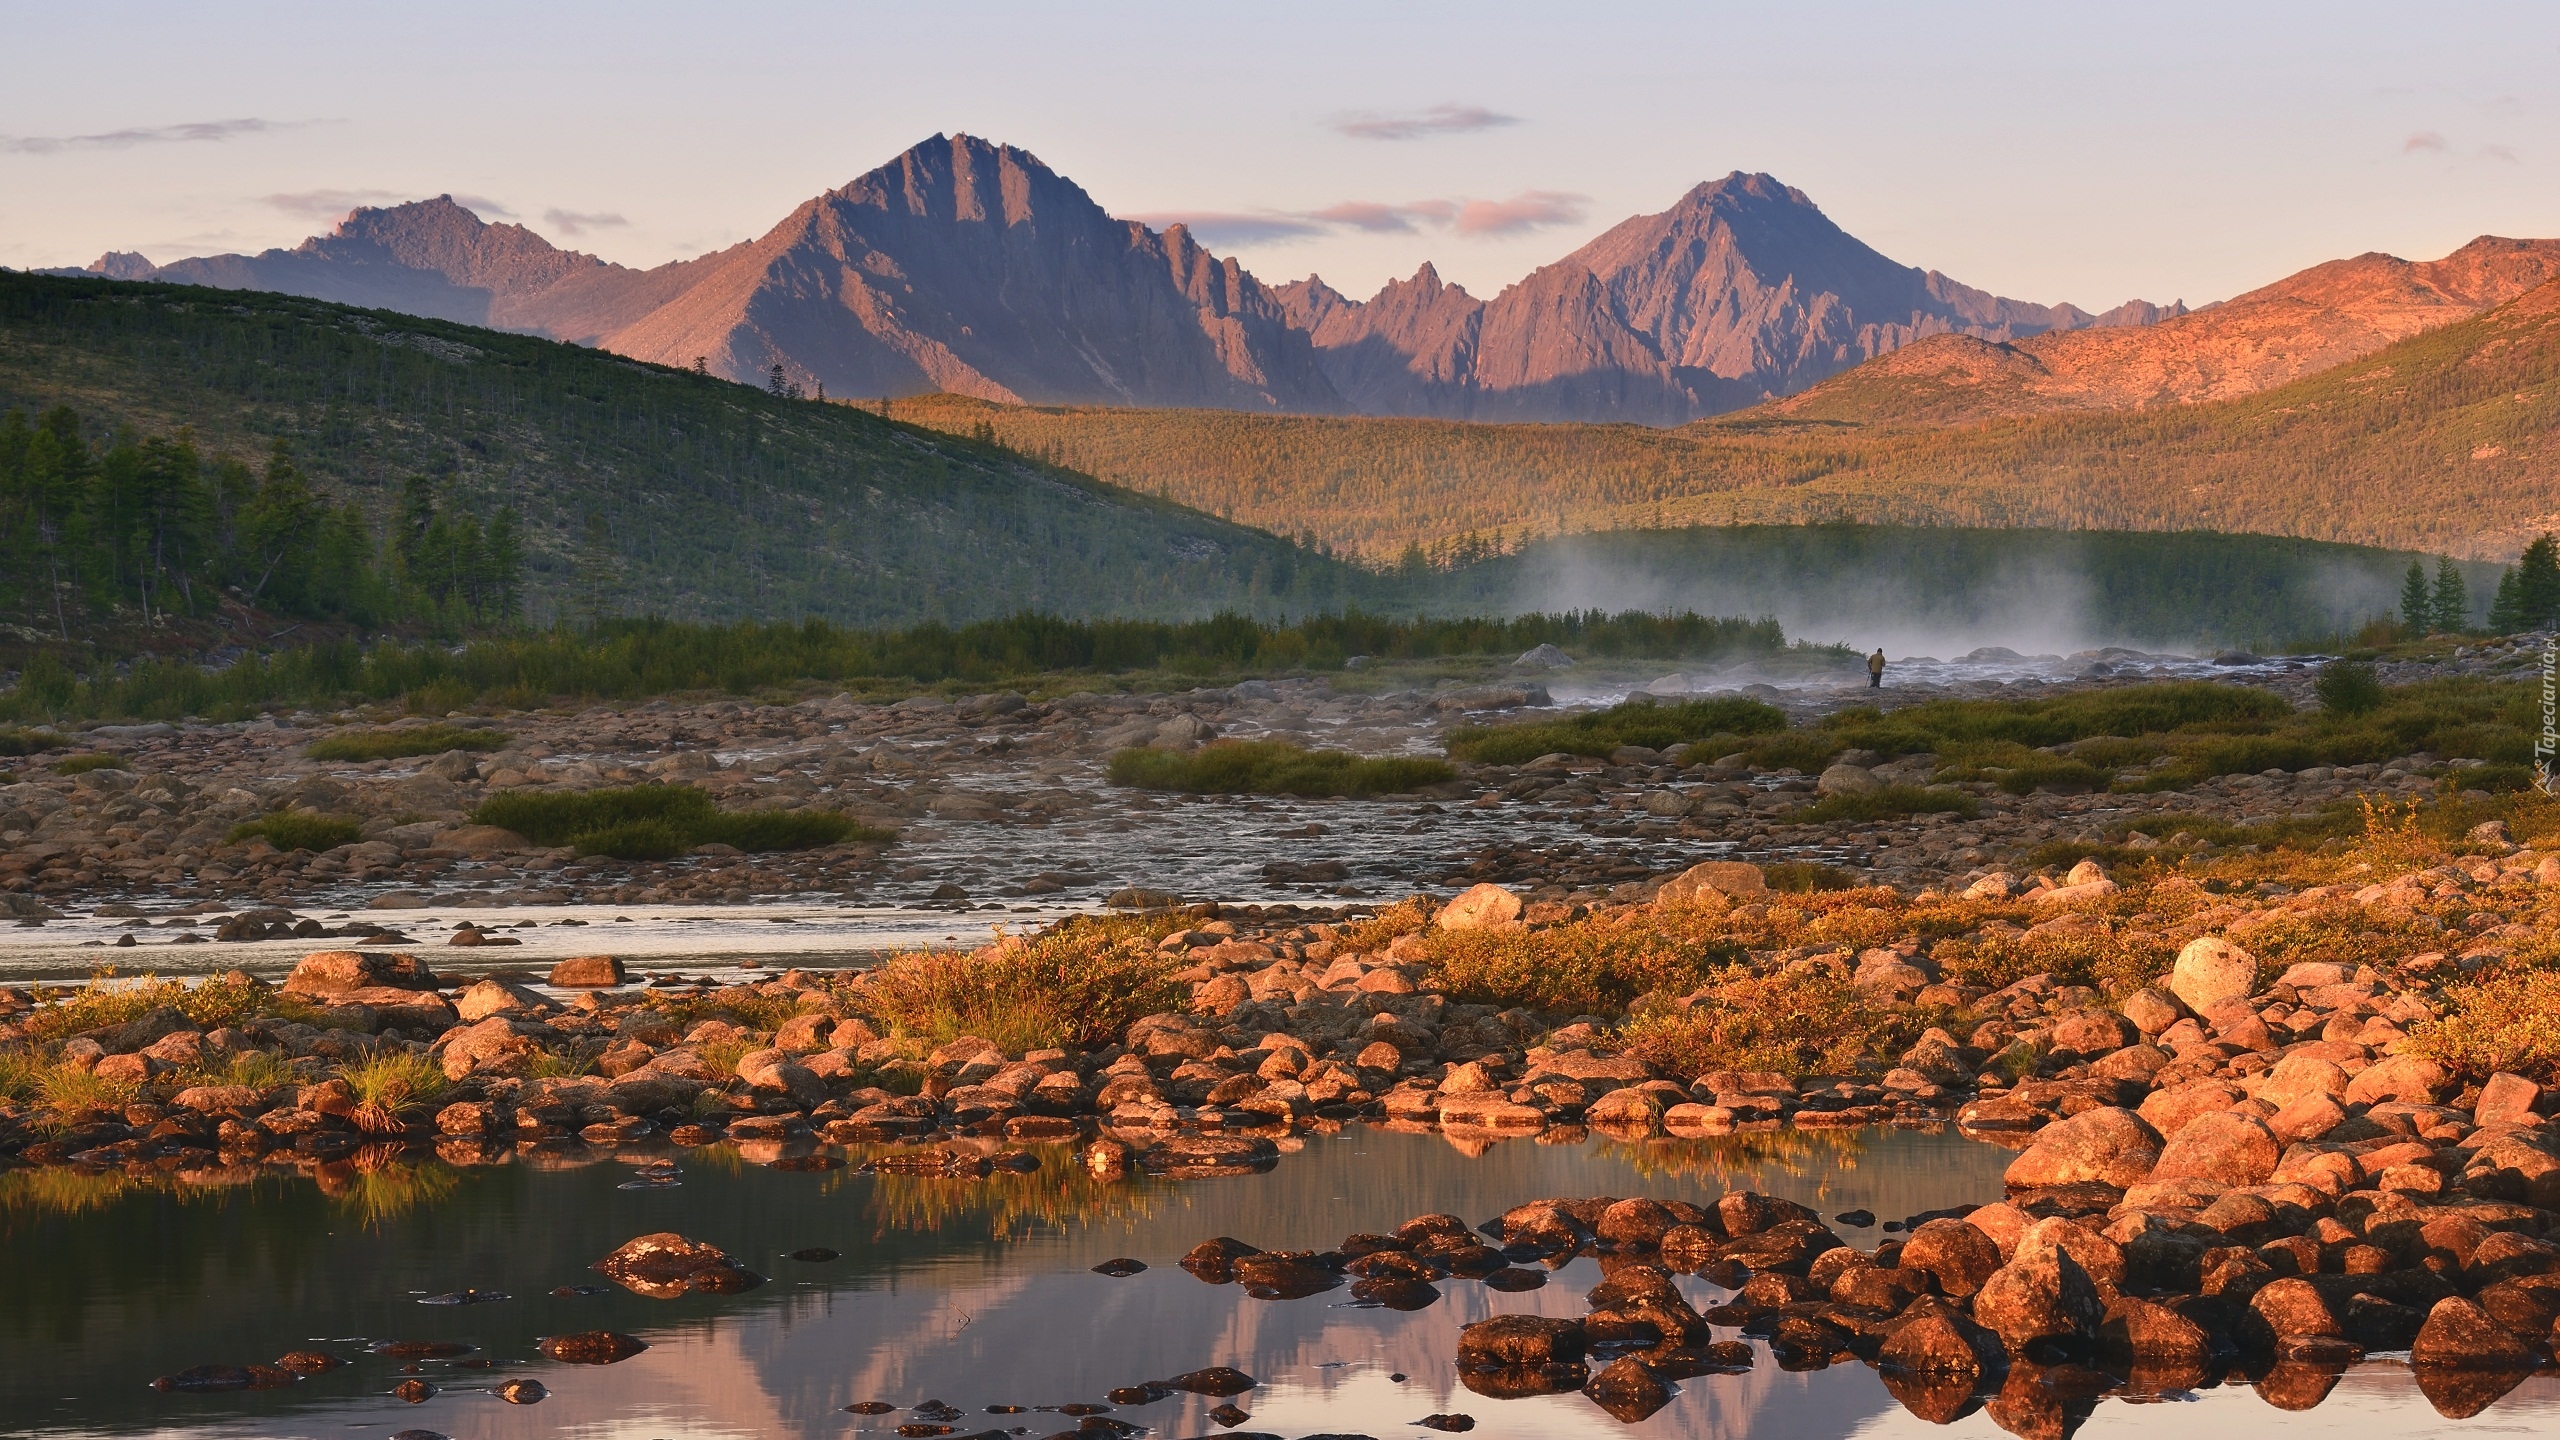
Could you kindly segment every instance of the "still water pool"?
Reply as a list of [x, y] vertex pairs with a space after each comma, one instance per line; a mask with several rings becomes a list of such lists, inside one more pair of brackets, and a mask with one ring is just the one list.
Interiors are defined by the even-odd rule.
[[[1438, 1135], [1355, 1128], [1294, 1142], [1270, 1173], [1205, 1180], [1094, 1179], [1064, 1146], [1032, 1151], [1038, 1168], [979, 1179], [767, 1169], [724, 1147], [452, 1167], [421, 1157], [300, 1174], [252, 1171], [151, 1181], [57, 1170], [0, 1175], [0, 1435], [380, 1437], [419, 1428], [466, 1440], [890, 1436], [927, 1399], [960, 1409], [959, 1434], [1002, 1426], [1035, 1437], [1076, 1429], [1076, 1418], [1050, 1410], [990, 1416], [985, 1407], [1101, 1403], [1109, 1390], [1222, 1364], [1254, 1376], [1243, 1432], [1413, 1435], [1425, 1415], [1467, 1413], [1480, 1436], [1792, 1437], [2001, 1434], [1995, 1406], [1937, 1425], [1907, 1412], [1865, 1365], [1787, 1374], [1762, 1355], [1750, 1373], [1684, 1380], [1669, 1407], [1624, 1425], [1577, 1393], [1500, 1401], [1469, 1392], [1453, 1367], [1460, 1325], [1499, 1312], [1580, 1316], [1599, 1266], [1576, 1259], [1535, 1292], [1499, 1293], [1459, 1279], [1419, 1312], [1359, 1308], [1345, 1291], [1271, 1302], [1197, 1280], [1173, 1263], [1199, 1241], [1224, 1234], [1267, 1249], [1319, 1249], [1435, 1211], [1481, 1220], [1532, 1198], [1604, 1194], [1704, 1201], [1738, 1188], [1886, 1218], [1997, 1198], [2008, 1153], [1949, 1134], [1888, 1130], [1647, 1143], [1513, 1141], [1471, 1154]], [[2149, 1402], [2044, 1407], [2041, 1433], [2110, 1436], [2560, 1433], [2560, 1379], [2536, 1375], [2473, 1420], [2440, 1418], [2403, 1367], [2383, 1358], [2350, 1369], [2314, 1409], [2286, 1411], [2240, 1382]], [[602, 1280], [586, 1267], [632, 1236], [668, 1229], [721, 1246], [772, 1280], [746, 1293], [651, 1300], [624, 1292], [554, 1296]], [[354, 1362], [285, 1390], [193, 1395], [154, 1392], [151, 1378], [199, 1364], [264, 1362], [295, 1350], [327, 1350]], [[605, 1328], [638, 1335], [650, 1349], [611, 1367], [554, 1364], [535, 1353], [539, 1336]], [[1108, 1412], [1155, 1437], [1215, 1435], [1212, 1397], [1182, 1395]], [[462, 1362], [403, 1362], [365, 1352], [375, 1340], [453, 1340], [479, 1347]], [[515, 1375], [540, 1379], [550, 1398], [519, 1407], [490, 1392]], [[418, 1302], [471, 1287], [513, 1298], [459, 1307]], [[672, 1188], [632, 1188], [644, 1162], [676, 1165]], [[1151, 1268], [1115, 1279], [1090, 1268], [1125, 1255]], [[436, 1388], [416, 1405], [389, 1393], [410, 1377]], [[1681, 1277], [1702, 1309], [1725, 1293]], [[900, 1408], [866, 1417], [844, 1407], [876, 1399]], [[814, 1246], [841, 1252], [832, 1262], [788, 1258]], [[1851, 1242], [1872, 1247], [1879, 1231], [1839, 1226]]]

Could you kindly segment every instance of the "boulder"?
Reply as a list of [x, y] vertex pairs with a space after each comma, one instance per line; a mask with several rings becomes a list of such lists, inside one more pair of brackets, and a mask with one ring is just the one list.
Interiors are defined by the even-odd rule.
[[2253, 1293], [2241, 1322], [2241, 1335], [2251, 1348], [2263, 1352], [2276, 1352], [2287, 1342], [2309, 1337], [2344, 1338], [2344, 1326], [2334, 1307], [2318, 1288], [2305, 1279], [2288, 1277], [2271, 1281]]
[[1888, 1335], [1877, 1359], [1886, 1370], [1922, 1375], [1977, 1376], [2000, 1373], [2006, 1369], [2007, 1356], [1999, 1336], [1939, 1297], [1924, 1296], [1911, 1304]]
[[1518, 923], [1523, 909], [1521, 898], [1502, 886], [1482, 882], [1458, 894], [1433, 916], [1433, 925], [1442, 930], [1459, 931], [1510, 928]]
[[2262, 1185], [2274, 1172], [2283, 1148], [2265, 1121], [2233, 1111], [2210, 1111], [2193, 1117], [2168, 1140], [2151, 1175], [2156, 1180], [2187, 1178], [2206, 1180], [2228, 1186]]
[[1622, 1355], [1594, 1375], [1583, 1389], [1592, 1401], [1619, 1422], [1633, 1424], [1648, 1418], [1671, 1402], [1672, 1390], [1644, 1362], [1631, 1355]]
[[1828, 767], [1819, 776], [1816, 783], [1816, 793], [1825, 796], [1856, 795], [1874, 792], [1882, 788], [1882, 784], [1870, 768], [1839, 762]]
[[[2124, 1283], [2127, 1264], [2121, 1245], [2101, 1231], [2058, 1216], [2037, 1220], [2025, 1229], [2009, 1252], [2013, 1262], [2052, 1250], [2069, 1255], [2086, 1272], [2103, 1297], [2111, 1297]], [[1978, 1224], [1983, 1212], [1978, 1212], [1968, 1219]], [[2009, 1208], [2005, 1206], [1984, 1207], [1993, 1211]]]
[[588, 955], [567, 958], [557, 963], [548, 976], [547, 983], [556, 988], [597, 989], [617, 987], [627, 983], [629, 978], [619, 958], [611, 955]]
[[487, 825], [464, 825], [439, 837], [441, 847], [462, 851], [470, 859], [486, 859], [499, 855], [529, 852], [537, 847], [519, 833], [502, 827]]
[[1959, 1299], [1974, 1295], [2003, 1264], [1997, 1246], [1985, 1232], [1959, 1219], [1929, 1220], [1911, 1233], [1896, 1264], [1903, 1271], [1930, 1276], [1940, 1294]]
[[1710, 892], [1734, 899], [1754, 899], [1766, 897], [1768, 892], [1765, 876], [1758, 866], [1746, 862], [1726, 861], [1709, 861], [1695, 865], [1663, 885], [1657, 894], [1658, 901], [1694, 900]]
[[2370, 1105], [2394, 1101], [2415, 1104], [2430, 1104], [2437, 1095], [2451, 1087], [2451, 1076], [2441, 1064], [2414, 1056], [2396, 1055], [2381, 1060], [2359, 1072], [2348, 1085], [2344, 1098], [2349, 1105]]
[[1458, 1348], [1458, 1365], [1463, 1370], [1498, 1370], [1527, 1369], [1581, 1360], [1586, 1348], [1586, 1334], [1580, 1321], [1512, 1313], [1463, 1326]]
[[2200, 1373], [2212, 1362], [2214, 1351], [2211, 1337], [2197, 1322], [2165, 1305], [2146, 1299], [2120, 1298], [2107, 1304], [2095, 1337], [2101, 1352], [2132, 1359], [2146, 1368]]
[[608, 1365], [630, 1358], [650, 1348], [647, 1343], [627, 1334], [609, 1331], [592, 1331], [542, 1338], [535, 1347], [544, 1356], [560, 1363], [591, 1365]]
[[2127, 997], [2118, 1008], [2145, 1036], [2157, 1036], [2184, 1017], [2184, 1011], [2170, 994], [2155, 986], [2145, 986]]
[[2248, 952], [2230, 941], [2214, 936], [2201, 936], [2189, 942], [2178, 954], [2167, 988], [2189, 1009], [2201, 1013], [2222, 1002], [2247, 997], [2257, 989], [2257, 960]]
[[1987, 1278], [1974, 1298], [1973, 1318], [1997, 1333], [2012, 1353], [2024, 1353], [2030, 1345], [2072, 1343], [2093, 1335], [2104, 1314], [2103, 1302], [2087, 1271], [2060, 1247], [2028, 1249]]
[[458, 1020], [464, 1023], [474, 1023], [495, 1014], [526, 1014], [543, 1008], [548, 1002], [540, 993], [518, 983], [494, 977], [477, 982], [465, 990], [455, 1003]]
[[762, 1284], [764, 1279], [715, 1246], [671, 1232], [658, 1232], [634, 1238], [591, 1267], [636, 1293], [652, 1298], [671, 1299], [687, 1293], [734, 1293]]
[[2423, 1368], [2499, 1371], [2531, 1370], [2540, 1357], [2473, 1301], [2454, 1295], [2438, 1300], [2430, 1310], [2411, 1349], [2411, 1364]]
[[303, 998], [336, 996], [371, 988], [393, 988], [407, 990], [433, 990], [440, 984], [430, 966], [411, 954], [367, 951], [324, 951], [305, 955], [280, 988], [283, 994]]
[[2139, 1114], [2117, 1107], [2097, 1107], [2053, 1123], [2036, 1133], [2034, 1143], [2010, 1164], [2003, 1179], [2010, 1188], [2023, 1189], [2094, 1183], [2126, 1188], [2149, 1176], [2162, 1151], [2162, 1138]]
[[444, 1072], [450, 1079], [459, 1080], [476, 1073], [523, 1073], [543, 1051], [539, 1043], [505, 1016], [491, 1016], [476, 1023], [448, 1030], [434, 1043]]

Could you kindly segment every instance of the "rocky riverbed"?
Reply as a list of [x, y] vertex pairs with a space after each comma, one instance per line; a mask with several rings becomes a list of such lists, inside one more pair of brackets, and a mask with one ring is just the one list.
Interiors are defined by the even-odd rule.
[[[156, 922], [163, 945], [250, 933], [223, 918], [250, 907], [384, 911], [558, 905], [732, 904], [785, 898], [959, 910], [1161, 894], [1188, 900], [1360, 900], [1494, 880], [1545, 899], [1626, 900], [1703, 858], [1821, 860], [1882, 883], [1913, 887], [2009, 864], [2044, 842], [2139, 828], [2145, 813], [2193, 813], [2245, 823], [2308, 813], [2356, 794], [2411, 795], [2427, 790], [2440, 758], [2226, 777], [2176, 792], [2012, 795], [1974, 783], [1980, 813], [1805, 826], [1789, 818], [1824, 794], [1926, 779], [1935, 757], [1843, 755], [1827, 777], [1629, 746], [1606, 758], [1553, 756], [1522, 766], [1471, 765], [1431, 792], [1376, 801], [1157, 796], [1107, 785], [1104, 762], [1124, 746], [1193, 747], [1213, 737], [1276, 738], [1370, 754], [1434, 753], [1450, 725], [1532, 718], [1629, 694], [1751, 693], [1805, 719], [1848, 704], [2037, 695], [2207, 673], [2306, 697], [2311, 667], [2301, 660], [2221, 665], [2112, 651], [2037, 661], [2001, 654], [1962, 662], [1909, 662], [1881, 694], [1832, 676], [1674, 675], [1650, 681], [1544, 678], [1364, 694], [1319, 680], [1261, 681], [1168, 694], [983, 695], [870, 704], [842, 695], [767, 707], [729, 702], [458, 716], [434, 723], [496, 731], [503, 749], [352, 763], [309, 759], [309, 745], [365, 718], [300, 714], [237, 724], [102, 725], [77, 733], [78, 748], [123, 764], [64, 776], [36, 756], [0, 788], [0, 906], [25, 921], [82, 911]], [[698, 786], [727, 808], [828, 809], [898, 833], [898, 842], [752, 856], [713, 844], [680, 861], [631, 863], [539, 846], [466, 817], [493, 794], [599, 789], [654, 781]], [[317, 853], [228, 838], [237, 826], [283, 808], [345, 818], [360, 838]], [[2513, 673], [2529, 652], [2519, 647], [2389, 670], [2394, 683], [2441, 673]]]

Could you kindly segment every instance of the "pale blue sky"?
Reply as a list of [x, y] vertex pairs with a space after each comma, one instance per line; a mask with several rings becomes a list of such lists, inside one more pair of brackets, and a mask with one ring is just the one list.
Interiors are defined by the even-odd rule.
[[937, 131], [964, 130], [1029, 148], [1119, 214], [1229, 217], [1205, 233], [1269, 281], [1315, 272], [1358, 295], [1426, 260], [1485, 295], [1630, 214], [1661, 209], [1694, 183], [1737, 169], [1773, 172], [1886, 254], [2019, 298], [2106, 307], [2129, 297], [2219, 299], [2320, 260], [2374, 249], [2431, 258], [2478, 234], [2560, 236], [2560, 5], [2545, 3], [1719, 4], [805, 4], [58, 4], [0, 3], [12, 64], [0, 97], [0, 265], [83, 263], [110, 247], [155, 258], [293, 243], [349, 207], [451, 191], [572, 246], [637, 266], [690, 255], [763, 232], [798, 203]]

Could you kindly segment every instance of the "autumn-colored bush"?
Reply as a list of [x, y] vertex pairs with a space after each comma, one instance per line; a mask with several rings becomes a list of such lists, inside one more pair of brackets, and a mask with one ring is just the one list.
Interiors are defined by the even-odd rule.
[[1758, 973], [1739, 965], [1727, 968], [1686, 1005], [1650, 1004], [1642, 1008], [1625, 1030], [1628, 1052], [1669, 1075], [1693, 1077], [1715, 1070], [1771, 1071], [1787, 1075], [1882, 1073], [1917, 1039], [1924, 1022], [1912, 1011], [1876, 1005], [1845, 978], [1823, 969]]
[[2478, 1080], [2500, 1071], [2513, 1072], [2547, 1085], [2560, 1083], [2560, 969], [2511, 966], [2471, 984], [2454, 987], [2447, 993], [2445, 1013], [2439, 1018], [2422, 1021], [2410, 1031], [2408, 1052], [2432, 1059], [2463, 1076]]
[[103, 972], [63, 998], [43, 1002], [23, 1020], [24, 1034], [35, 1040], [59, 1040], [104, 1027], [126, 1024], [162, 1006], [176, 1007], [200, 1030], [238, 1024], [270, 1010], [270, 995], [255, 983], [210, 979], [196, 984], [147, 976], [121, 982], [109, 972]]
[[1091, 1047], [1116, 1042], [1135, 1019], [1182, 1005], [1187, 991], [1172, 975], [1186, 963], [1180, 955], [1158, 950], [1158, 942], [1181, 922], [1162, 916], [1076, 916], [1034, 937], [1010, 938], [972, 952], [934, 951], [901, 954], [859, 977], [848, 989], [849, 1001], [898, 1036], [936, 1045], [966, 1035], [985, 1039], [1012, 1053], [1059, 1046]]
[[2125, 994], [2150, 982], [2173, 966], [2178, 947], [2159, 932], [2102, 925], [2020, 930], [1993, 928], [1977, 936], [1945, 940], [1932, 949], [1931, 958], [1947, 981], [1996, 990], [2038, 974], [2050, 975], [2058, 984], [2095, 986], [2111, 994]]
[[1711, 903], [1628, 907], [1545, 929], [1429, 931], [1422, 952], [1429, 984], [1459, 1002], [1523, 1007], [1562, 1014], [1617, 1015], [1648, 993], [1681, 994], [1701, 984], [1716, 967], [1740, 958], [1740, 948], [1722, 934], [1724, 907]]

